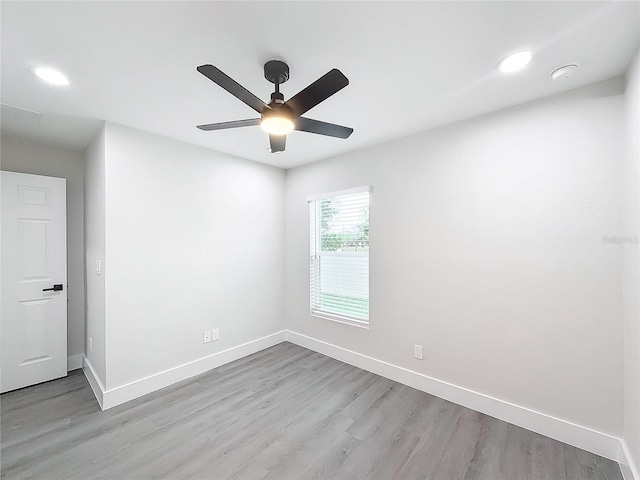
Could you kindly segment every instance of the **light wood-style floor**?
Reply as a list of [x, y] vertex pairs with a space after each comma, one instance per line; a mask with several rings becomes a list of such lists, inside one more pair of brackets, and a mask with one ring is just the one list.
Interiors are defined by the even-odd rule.
[[489, 479], [623, 480], [618, 465], [614, 462], [451, 403], [289, 343], [281, 344], [105, 412], [100, 411], [82, 371], [74, 371], [66, 378], [1, 395], [1, 475], [7, 479], [180, 479], [187, 478], [210, 479]]

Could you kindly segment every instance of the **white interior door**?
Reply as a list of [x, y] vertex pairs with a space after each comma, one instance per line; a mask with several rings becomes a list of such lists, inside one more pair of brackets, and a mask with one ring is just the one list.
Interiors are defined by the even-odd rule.
[[66, 179], [1, 171], [1, 218], [1, 309], [2, 317], [0, 323], [0, 392], [5, 392], [67, 375], [67, 303], [66, 240]]

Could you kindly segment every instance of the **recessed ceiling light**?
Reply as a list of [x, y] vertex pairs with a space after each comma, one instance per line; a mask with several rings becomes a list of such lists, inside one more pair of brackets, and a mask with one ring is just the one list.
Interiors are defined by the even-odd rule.
[[54, 69], [46, 67], [31, 67], [31, 71], [37, 76], [41, 79], [51, 84], [63, 86], [65, 85], [69, 85], [70, 82], [66, 76], [60, 72]]
[[553, 80], [565, 79], [571, 76], [575, 72], [577, 68], [577, 64], [569, 64], [558, 68], [551, 73], [551, 76]]
[[497, 67], [499, 71], [505, 73], [509, 73], [514, 72], [520, 70], [530, 63], [532, 56], [531, 51], [524, 51], [512, 54], [500, 61]]

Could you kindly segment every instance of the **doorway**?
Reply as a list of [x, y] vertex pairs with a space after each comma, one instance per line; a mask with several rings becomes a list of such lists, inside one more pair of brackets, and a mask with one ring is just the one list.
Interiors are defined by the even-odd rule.
[[2, 171], [2, 233], [1, 256], [2, 283], [1, 292], [2, 303], [0, 371], [0, 389], [1, 393], [61, 377], [67, 375], [67, 269], [66, 246], [66, 179]]

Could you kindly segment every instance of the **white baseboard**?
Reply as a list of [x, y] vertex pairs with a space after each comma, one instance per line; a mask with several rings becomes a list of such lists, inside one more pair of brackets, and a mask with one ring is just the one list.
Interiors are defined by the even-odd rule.
[[616, 461], [621, 462], [622, 456], [620, 439], [589, 428], [492, 397], [455, 385], [370, 357], [339, 347], [289, 330], [285, 333], [287, 341], [315, 351], [387, 378], [485, 414]]
[[640, 480], [640, 476], [624, 442], [608, 434], [495, 398], [452, 384], [364, 355], [288, 330], [284, 330], [261, 338], [118, 387], [106, 390], [86, 357], [82, 357], [84, 372], [103, 411], [126, 402], [278, 344], [285, 340], [336, 359], [471, 409], [616, 461], [620, 463], [625, 480]]
[[285, 331], [281, 331], [208, 356], [124, 385], [102, 391], [103, 399], [101, 406], [105, 410], [155, 391], [181, 381], [203, 373], [220, 366], [281, 343], [285, 341]]
[[105, 389], [103, 385], [90, 362], [84, 355], [82, 358], [83, 371], [101, 408], [103, 411], [104, 395]]
[[637, 465], [634, 463], [633, 458], [630, 453], [627, 445], [625, 441], [621, 440], [622, 457], [620, 461], [620, 466], [623, 476], [624, 480], [640, 480], [640, 472]]
[[83, 355], [81, 354], [78, 354], [74, 355], [68, 356], [67, 361], [67, 371], [70, 371], [82, 368], [83, 366]]

